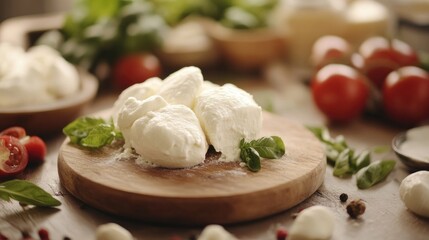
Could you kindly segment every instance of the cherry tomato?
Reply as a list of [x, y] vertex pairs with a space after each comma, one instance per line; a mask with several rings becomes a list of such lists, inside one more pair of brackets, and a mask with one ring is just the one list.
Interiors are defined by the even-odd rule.
[[364, 60], [360, 54], [355, 53], [352, 56], [351, 60], [354, 67], [358, 69], [367, 76], [368, 79], [370, 79], [374, 86], [378, 88], [378, 89], [382, 89], [385, 79], [389, 73], [395, 70], [401, 66], [390, 59], [386, 59], [382, 58], [378, 59]]
[[395, 39], [390, 41], [382, 37], [371, 37], [364, 41], [359, 48], [359, 53], [362, 58], [361, 64], [357, 64], [352, 60], [353, 64], [359, 69], [380, 89], [383, 87], [385, 79], [390, 72], [398, 68], [403, 66], [418, 65], [419, 62], [417, 54], [411, 46], [401, 40]]
[[45, 143], [40, 137], [36, 136], [32, 136], [22, 140], [21, 141], [24, 145], [27, 151], [29, 160], [29, 163], [34, 164], [38, 164], [44, 162], [45, 157], [47, 152], [47, 148]]
[[161, 73], [161, 66], [159, 61], [157, 57], [153, 55], [148, 53], [138, 54], [128, 55], [121, 58], [117, 61], [113, 68], [113, 79], [115, 86], [121, 89], [124, 89], [134, 84], [142, 82], [149, 78], [159, 76]]
[[338, 122], [349, 122], [361, 114], [365, 107], [369, 96], [369, 87], [366, 78], [355, 69], [345, 65], [337, 64], [330, 64], [319, 70], [312, 79], [312, 96], [317, 106], [331, 121]]
[[331, 35], [327, 35], [320, 38], [314, 43], [312, 50], [311, 60], [312, 60], [314, 66], [318, 69], [328, 64], [333, 63], [345, 63], [343, 64], [349, 63], [349, 59], [351, 54], [352, 49], [349, 43], [344, 39], [340, 37]]
[[406, 126], [410, 126], [415, 125], [423, 121], [429, 117], [429, 74], [422, 69], [412, 66], [407, 66], [390, 73], [387, 77], [383, 90], [383, 101], [384, 109], [388, 117], [397, 123]]
[[14, 127], [10, 127], [0, 132], [0, 136], [6, 135], [8, 136], [12, 136], [16, 138], [20, 139], [26, 136], [26, 131], [25, 129], [21, 127], [16, 126]]
[[10, 136], [4, 135], [0, 137], [0, 177], [12, 177], [17, 175], [24, 170], [28, 163], [28, 158], [27, 151], [17, 138]]
[[393, 49], [393, 56], [394, 60], [402, 66], [416, 66], [419, 64], [419, 60], [417, 52], [408, 44], [407, 43], [397, 39], [393, 39], [391, 42], [391, 49]]

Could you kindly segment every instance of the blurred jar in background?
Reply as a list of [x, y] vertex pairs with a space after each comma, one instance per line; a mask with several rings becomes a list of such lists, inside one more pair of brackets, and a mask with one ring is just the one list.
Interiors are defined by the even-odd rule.
[[385, 6], [378, 2], [373, 0], [357, 0], [353, 1], [350, 1], [346, 9], [346, 16], [347, 28], [345, 32], [343, 37], [351, 44], [356, 47], [360, 45], [364, 40], [372, 36], [381, 36], [386, 37], [391, 36], [392, 28], [393, 28], [391, 19], [393, 19], [388, 10]]
[[397, 16], [398, 21], [397, 28], [397, 33], [398, 37], [408, 43], [414, 48], [422, 51], [429, 52], [429, 0], [403, 0], [394, 2], [393, 8]]
[[335, 35], [343, 37], [351, 43], [353, 48], [357, 48], [360, 43], [367, 38], [371, 36], [388, 36], [391, 28], [389, 25], [390, 19], [389, 12], [385, 6], [375, 1], [369, 0], [354, 0], [352, 1], [344, 0], [282, 0], [274, 12], [270, 21], [273, 28], [285, 35], [289, 63], [296, 67], [306, 68], [310, 66], [310, 56], [312, 47], [315, 41], [321, 37], [327, 35]]
[[305, 67], [310, 64], [309, 59], [313, 43], [320, 37], [324, 35], [342, 35], [346, 27], [345, 23], [344, 6], [335, 2], [328, 0], [282, 0], [273, 14], [272, 25], [278, 31], [284, 34], [286, 40], [288, 59], [291, 64], [298, 67]]

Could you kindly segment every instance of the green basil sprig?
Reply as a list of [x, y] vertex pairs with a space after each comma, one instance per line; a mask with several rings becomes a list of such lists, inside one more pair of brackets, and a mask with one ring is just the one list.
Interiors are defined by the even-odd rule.
[[241, 158], [243, 162], [245, 162], [248, 169], [254, 172], [256, 172], [260, 170], [261, 169], [260, 158], [260, 157], [257, 151], [254, 149], [250, 147], [245, 147], [247, 148], [241, 148], [240, 154], [240, 158]]
[[343, 136], [337, 136], [336, 138], [332, 138], [326, 128], [312, 127], [307, 127], [325, 146], [328, 164], [334, 166], [337, 158], [339, 157], [340, 153], [349, 148]]
[[370, 152], [366, 150], [359, 153], [360, 154], [355, 154], [355, 150], [348, 148], [341, 152], [335, 160], [334, 170], [333, 171], [333, 175], [341, 178], [345, 177], [349, 177], [357, 172], [364, 167], [368, 166], [371, 161], [371, 157]]
[[347, 177], [352, 175], [353, 173], [353, 171], [350, 165], [350, 160], [353, 156], [353, 151], [349, 149], [346, 149], [340, 153], [337, 158], [335, 162], [334, 170], [333, 171], [333, 175], [339, 177]]
[[24, 180], [11, 180], [4, 182], [0, 183], [0, 199], [7, 201], [14, 199], [22, 203], [30, 205], [46, 207], [50, 207], [57, 206], [61, 205], [61, 202], [54, 198], [47, 192], [38, 186], [28, 181]]
[[115, 140], [122, 139], [123, 137], [121, 133], [116, 129], [112, 121], [108, 122], [100, 118], [82, 117], [75, 120], [69, 124], [63, 129], [63, 133], [67, 135], [72, 143], [85, 147], [90, 148], [100, 148], [106, 145], [110, 144]]
[[384, 160], [380, 161], [377, 161], [372, 163], [368, 166], [360, 170], [356, 175], [357, 185], [359, 189], [367, 189], [385, 179], [394, 168], [396, 164], [396, 161], [392, 160]]
[[260, 170], [261, 166], [260, 162], [260, 158], [274, 159], [278, 159], [282, 157], [285, 153], [285, 147], [284, 143], [280, 137], [276, 136], [269, 137], [263, 137], [259, 139], [247, 142], [243, 139], [241, 140], [239, 145], [240, 147], [240, 157], [243, 162], [245, 162], [247, 167], [252, 171], [256, 172]]
[[[372, 152], [367, 150], [358, 153], [353, 149], [348, 146], [343, 136], [337, 136], [336, 138], [332, 138], [326, 128], [312, 127], [307, 127], [324, 145], [328, 163], [334, 167], [333, 172], [334, 176], [342, 178], [351, 177], [353, 174], [360, 173], [356, 176], [357, 180], [357, 184], [360, 189], [368, 188], [382, 180], [391, 172], [395, 165], [395, 161], [391, 162], [393, 160], [384, 160], [380, 163], [374, 162], [375, 166], [369, 168], [371, 163], [371, 153], [378, 154], [388, 151], [389, 148], [382, 146], [375, 147]], [[360, 169], [367, 169], [368, 172], [364, 174]]]

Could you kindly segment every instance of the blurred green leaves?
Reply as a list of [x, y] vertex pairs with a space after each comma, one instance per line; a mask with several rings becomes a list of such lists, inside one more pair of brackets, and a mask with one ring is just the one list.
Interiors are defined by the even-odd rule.
[[162, 17], [155, 11], [155, 7], [151, 1], [145, 0], [78, 0], [71, 12], [66, 16], [64, 24], [60, 31], [56, 33], [48, 32], [39, 39], [38, 44], [46, 44], [58, 49], [67, 60], [75, 64], [82, 66], [87, 69], [92, 69], [100, 62], [105, 62], [112, 64], [121, 56], [129, 53], [143, 51], [151, 51], [155, 50], [161, 46], [164, 33], [169, 27]]
[[228, 27], [240, 29], [248, 29], [264, 27], [269, 14], [279, 0], [167, 0], [166, 0], [77, 0], [72, 10], [66, 17], [62, 28], [58, 31], [48, 32], [41, 37], [37, 44], [46, 44], [58, 49], [67, 60], [92, 71], [101, 61], [112, 65], [119, 57], [129, 53], [147, 51], [154, 51], [162, 46], [163, 36], [170, 27], [179, 23], [185, 18], [191, 15], [202, 16], [216, 20]]
[[268, 16], [272, 10], [276, 5], [278, 1], [276, 0], [230, 0], [226, 7], [222, 13], [223, 13], [219, 21], [227, 27], [239, 29], [246, 29], [259, 28], [267, 26], [267, 20]]

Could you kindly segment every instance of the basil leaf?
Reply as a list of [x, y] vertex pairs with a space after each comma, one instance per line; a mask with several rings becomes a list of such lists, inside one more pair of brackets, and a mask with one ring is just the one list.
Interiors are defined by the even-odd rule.
[[327, 159], [328, 164], [332, 165], [330, 166], [335, 166], [336, 161], [340, 153], [339, 151], [334, 148], [330, 145], [325, 145], [325, 151]]
[[325, 142], [330, 142], [332, 140], [330, 136], [329, 132], [326, 128], [322, 127], [313, 127], [307, 126], [307, 130], [308, 128], [320, 141]]
[[240, 140], [239, 147], [241, 149], [246, 148], [248, 145], [249, 144], [245, 142], [244, 138]]
[[396, 164], [396, 161], [392, 160], [384, 160], [380, 161], [374, 162], [373, 163], [366, 167], [361, 169], [357, 174], [356, 177], [357, 181], [357, 185], [359, 189], [366, 189], [371, 187], [372, 186], [385, 179], [394, 168]]
[[81, 140], [88, 136], [89, 132], [95, 127], [106, 122], [103, 119], [97, 118], [81, 117], [68, 124], [63, 130], [63, 133], [69, 136], [71, 142], [76, 144], [80, 144]]
[[114, 140], [123, 138], [121, 133], [115, 129], [113, 122], [111, 120], [109, 123], [104, 120], [99, 118], [82, 117], [77, 119], [69, 124], [63, 129], [63, 133], [67, 135], [72, 143], [85, 147], [92, 148], [99, 148], [109, 144]]
[[113, 140], [115, 136], [112, 127], [106, 124], [100, 124], [90, 131], [86, 137], [82, 139], [81, 144], [85, 147], [94, 148], [98, 148], [111, 143]]
[[[395, 166], [396, 162], [392, 160], [386, 160], [379, 162], [375, 162], [371, 164], [371, 152], [369, 151], [364, 151], [357, 155], [354, 154], [354, 150], [349, 147], [343, 136], [339, 136], [334, 139], [330, 137], [328, 130], [326, 128], [314, 127], [310, 127], [306, 126], [325, 146], [325, 151], [328, 164], [333, 165], [334, 166], [333, 175], [337, 177], [347, 177], [355, 173], [356, 173], [357, 184], [360, 189], [368, 188], [381, 181], [390, 173]], [[375, 153], [385, 152], [386, 148], [377, 147], [372, 152]]]
[[0, 185], [0, 199], [6, 201], [10, 201], [10, 198], [8, 194], [7, 193], [3, 193], [1, 190], [3, 187], [4, 189], [4, 187]]
[[354, 157], [353, 156], [353, 151], [349, 149], [347, 149], [341, 152], [336, 160], [333, 172], [333, 175], [337, 177], [341, 177], [342, 178], [351, 176], [353, 173], [353, 171], [350, 165], [350, 158]]
[[23, 203], [30, 205], [41, 206], [46, 207], [57, 206], [61, 205], [61, 202], [54, 198], [48, 193], [44, 190], [36, 185], [28, 181], [22, 180], [12, 180], [6, 182], [0, 183], [0, 198], [4, 200], [9, 201], [11, 198]]
[[285, 151], [285, 146], [281, 138], [277, 136], [272, 136], [270, 137], [263, 137], [259, 139], [250, 141], [251, 142], [245, 142], [245, 140], [241, 139], [239, 144], [240, 150], [240, 157], [242, 161], [246, 163], [247, 166], [250, 170], [255, 172], [260, 170], [261, 167], [260, 160], [261, 157], [271, 159], [280, 158], [284, 155]]
[[255, 140], [253, 140], [249, 143], [250, 147], [257, 151], [260, 157], [271, 159], [277, 159], [282, 157], [285, 153], [285, 146], [281, 138], [277, 136], [273, 136], [269, 137], [263, 137], [259, 139]]
[[367, 166], [371, 163], [371, 156], [369, 151], [363, 151], [357, 155], [352, 157], [350, 160], [350, 165], [353, 170], [354, 173], [358, 172], [361, 169]]
[[313, 127], [307, 126], [307, 127], [325, 146], [325, 152], [327, 157], [327, 161], [329, 165], [335, 166], [335, 163], [338, 157], [341, 152], [348, 148], [348, 146], [343, 136], [337, 136], [335, 139], [330, 136], [329, 132], [326, 128], [322, 127]]
[[261, 169], [260, 160], [260, 156], [259, 156], [257, 151], [251, 147], [247, 148], [245, 148], [241, 149], [240, 156], [240, 157], [246, 164], [246, 165], [251, 171], [256, 172], [260, 170]]

